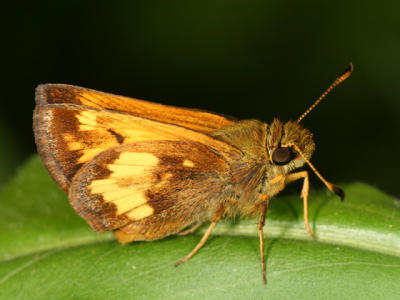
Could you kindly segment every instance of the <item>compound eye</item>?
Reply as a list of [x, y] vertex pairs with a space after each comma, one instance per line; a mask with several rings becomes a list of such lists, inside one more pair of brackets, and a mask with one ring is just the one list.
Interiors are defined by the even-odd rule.
[[278, 165], [284, 165], [291, 161], [294, 155], [293, 154], [293, 153], [289, 147], [282, 147], [278, 148], [273, 152], [272, 157], [273, 162]]

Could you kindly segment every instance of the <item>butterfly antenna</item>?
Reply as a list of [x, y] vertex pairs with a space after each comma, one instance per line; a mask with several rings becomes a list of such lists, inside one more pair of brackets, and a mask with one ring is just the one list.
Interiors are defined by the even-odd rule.
[[302, 157], [306, 162], [312, 170], [319, 178], [331, 192], [335, 194], [341, 198], [341, 201], [343, 201], [345, 197], [345, 194], [343, 190], [339, 187], [327, 181], [317, 170], [314, 166], [304, 155], [297, 145], [293, 143], [292, 145], [296, 150]]
[[351, 62], [350, 61], [349, 65], [344, 72], [335, 79], [335, 80], [328, 88], [311, 106], [298, 118], [296, 122], [298, 123], [314, 109], [331, 91], [338, 85], [349, 77], [353, 70], [353, 66]]

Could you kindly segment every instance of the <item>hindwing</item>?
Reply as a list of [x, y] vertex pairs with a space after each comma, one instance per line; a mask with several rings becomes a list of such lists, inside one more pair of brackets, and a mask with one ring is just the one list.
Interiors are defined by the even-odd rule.
[[[222, 155], [206, 145], [197, 142], [185, 141], [152, 141], [150, 142], [138, 142], [130, 144], [117, 146], [101, 153], [79, 170], [72, 183], [69, 194], [71, 204], [78, 213], [82, 217], [97, 231], [115, 230], [128, 224], [142, 220], [151, 216], [157, 216], [157, 226], [161, 225], [171, 233], [176, 232], [207, 213], [213, 214], [213, 210], [223, 199], [222, 195], [227, 192], [231, 178], [229, 162]], [[153, 228], [147, 228], [150, 232]]]

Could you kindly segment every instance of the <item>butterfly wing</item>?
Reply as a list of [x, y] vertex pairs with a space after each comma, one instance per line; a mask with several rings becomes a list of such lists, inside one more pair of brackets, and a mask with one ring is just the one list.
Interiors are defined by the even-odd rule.
[[101, 92], [94, 90], [71, 85], [59, 84], [45, 84], [38, 86], [36, 94], [36, 101], [38, 105], [55, 104], [71, 104], [86, 107], [120, 112], [132, 114], [136, 116], [166, 123], [178, 125], [201, 132], [209, 132], [215, 129], [234, 123], [233, 117], [224, 116], [200, 110], [169, 106], [137, 99]]
[[138, 240], [146, 240], [157, 239], [177, 232], [194, 222], [207, 220], [212, 218], [232, 188], [229, 184], [231, 182], [230, 165], [225, 156], [209, 146], [202, 143], [190, 141], [147, 141], [117, 146], [101, 153], [81, 168], [73, 179], [69, 194], [70, 202], [80, 216], [88, 222], [94, 230], [99, 232], [124, 228]]
[[67, 85], [40, 85], [37, 90], [36, 100], [37, 104], [34, 114], [34, 126], [35, 138], [39, 153], [46, 167], [53, 178], [63, 190], [67, 192], [73, 178], [79, 169], [101, 152], [118, 145], [141, 141], [174, 140], [190, 140], [206, 144], [217, 149], [238, 152], [227, 144], [223, 145], [215, 139], [204, 133], [218, 126], [230, 124], [232, 122], [220, 116], [204, 112], [171, 107], [109, 94]]

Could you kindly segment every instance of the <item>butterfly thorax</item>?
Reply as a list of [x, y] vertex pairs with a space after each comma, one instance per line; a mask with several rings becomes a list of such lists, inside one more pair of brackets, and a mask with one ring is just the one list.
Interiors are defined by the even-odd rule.
[[294, 170], [303, 166], [305, 162], [302, 156], [294, 148], [294, 144], [298, 147], [306, 158], [309, 160], [314, 150], [314, 143], [312, 139], [312, 134], [295, 122], [288, 122], [284, 124], [276, 118], [270, 125], [256, 120], [244, 120], [219, 129], [211, 133], [215, 137], [224, 141], [241, 150], [243, 157], [237, 161], [230, 161], [232, 181], [235, 185], [232, 188], [229, 205], [228, 214], [233, 215], [239, 213], [243, 215], [251, 215], [258, 214], [259, 195], [264, 194], [271, 198], [285, 188], [285, 176]]

